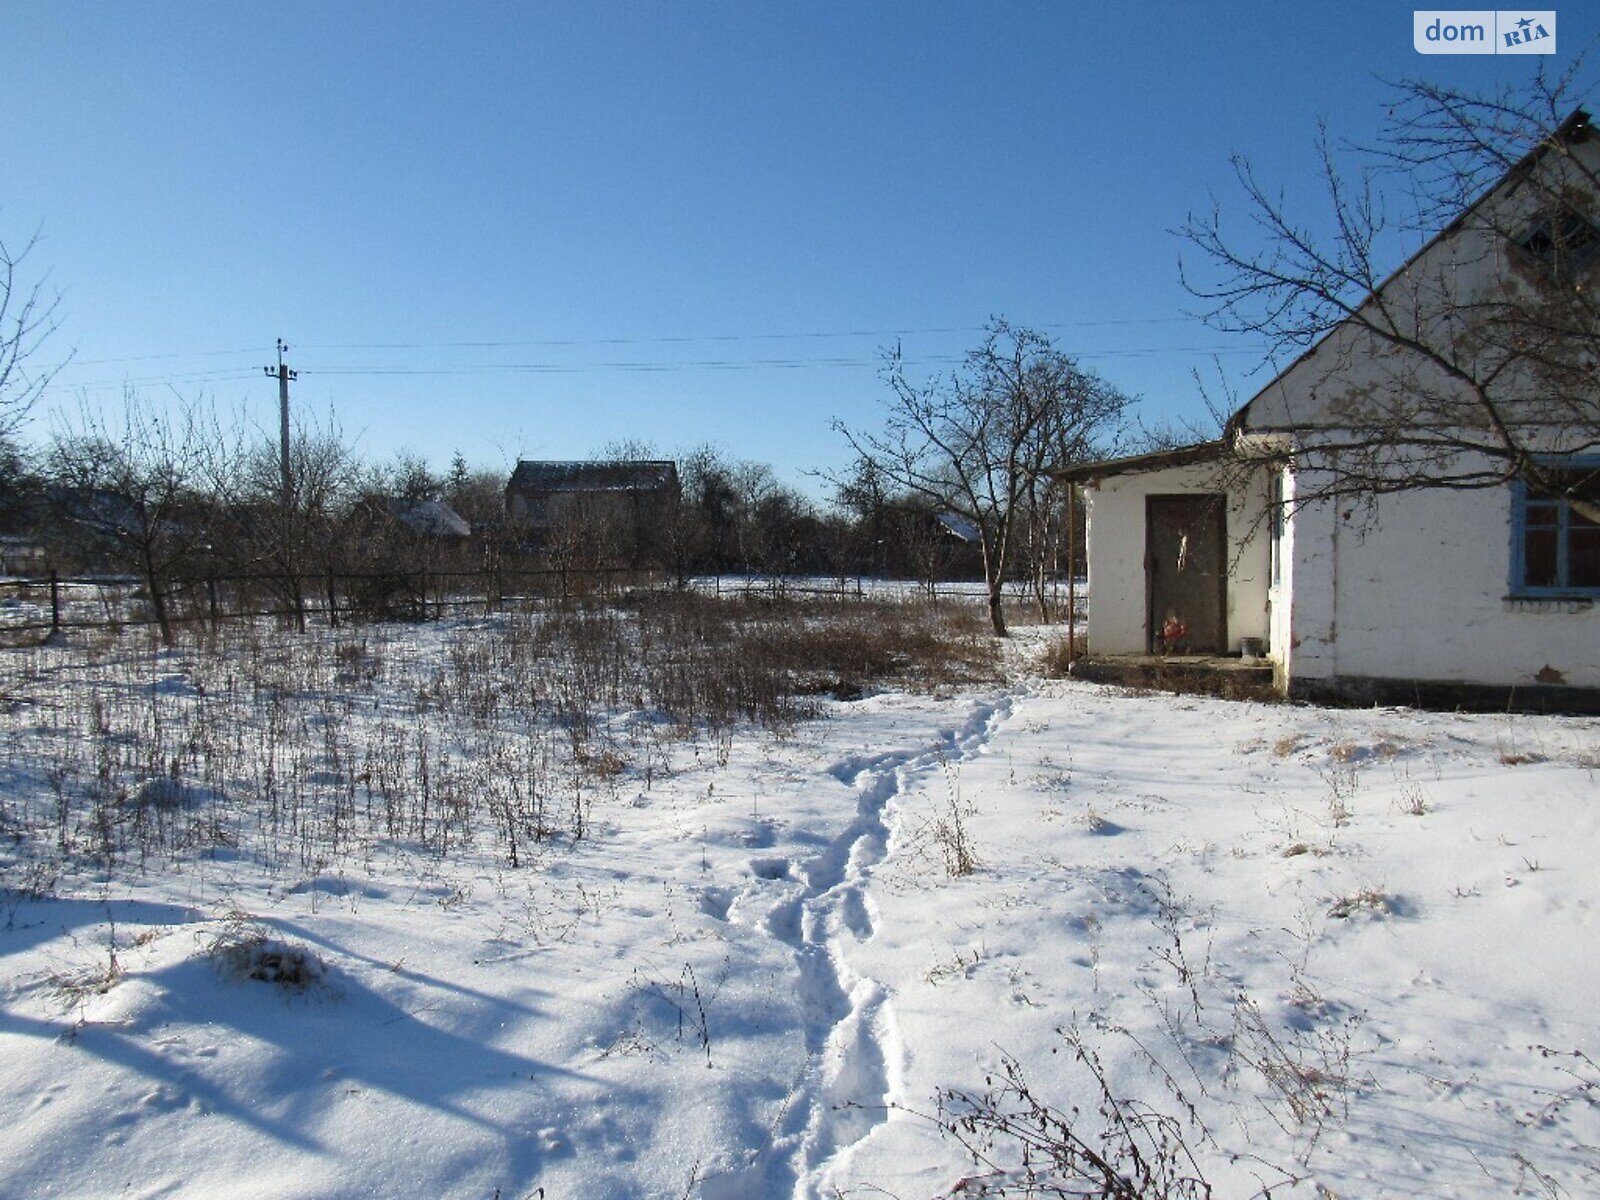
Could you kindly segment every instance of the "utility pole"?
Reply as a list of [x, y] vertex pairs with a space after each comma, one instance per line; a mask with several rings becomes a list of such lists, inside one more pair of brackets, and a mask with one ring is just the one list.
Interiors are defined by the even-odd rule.
[[283, 357], [289, 346], [279, 337], [276, 342], [277, 354], [277, 366], [264, 366], [264, 372], [270, 376], [276, 376], [279, 386], [281, 473], [281, 502], [286, 513], [293, 506], [293, 485], [290, 454], [289, 382], [297, 377], [297, 372], [288, 368]]

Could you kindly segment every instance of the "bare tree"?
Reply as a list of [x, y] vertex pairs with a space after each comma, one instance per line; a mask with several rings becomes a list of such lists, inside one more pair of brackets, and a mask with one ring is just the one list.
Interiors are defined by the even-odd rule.
[[883, 433], [864, 433], [838, 425], [857, 455], [892, 486], [966, 520], [978, 531], [991, 623], [996, 635], [1006, 636], [1002, 595], [1022, 525], [1043, 503], [1045, 468], [1096, 456], [1119, 423], [1130, 399], [1055, 347], [1046, 336], [996, 318], [988, 324], [984, 340], [949, 377], [919, 384], [910, 381], [898, 346], [886, 355], [885, 376], [892, 392]]
[[26, 286], [20, 276], [23, 264], [36, 245], [36, 236], [15, 250], [0, 240], [0, 448], [6, 447], [54, 372], [38, 365], [38, 353], [43, 342], [55, 330], [58, 298], [45, 292], [43, 283]]
[[333, 573], [341, 550], [338, 518], [357, 475], [353, 454], [331, 417], [327, 425], [303, 424], [294, 429], [290, 450], [291, 497], [287, 505], [283, 501], [280, 445], [276, 436], [263, 434], [235, 448], [239, 467], [224, 491], [231, 525], [224, 548], [239, 573], [261, 576], [278, 604], [291, 613], [303, 630], [308, 596], [319, 575]]
[[[1242, 220], [1228, 220], [1220, 206], [1190, 217], [1180, 233], [1200, 252], [1201, 272], [1186, 268], [1185, 281], [1216, 328], [1265, 338], [1273, 359], [1307, 352], [1308, 367], [1362, 383], [1342, 389], [1332, 411], [1289, 413], [1287, 423], [1308, 470], [1298, 475], [1296, 503], [1426, 488], [1486, 488], [1521, 480], [1533, 493], [1566, 500], [1581, 516], [1600, 523], [1600, 482], [1593, 471], [1569, 470], [1559, 458], [1600, 448], [1600, 391], [1593, 382], [1600, 359], [1600, 308], [1595, 289], [1600, 259], [1600, 145], [1587, 114], [1574, 107], [1580, 64], [1557, 78], [1540, 73], [1531, 83], [1485, 96], [1412, 81], [1398, 85], [1385, 132], [1375, 146], [1336, 148], [1322, 132], [1321, 181], [1326, 209], [1318, 224], [1299, 219], [1243, 158], [1233, 162], [1246, 202]], [[1399, 246], [1443, 230], [1447, 232], [1392, 271]]]
[[173, 642], [170, 590], [176, 576], [208, 555], [217, 511], [217, 494], [208, 486], [218, 478], [220, 434], [208, 408], [198, 403], [180, 402], [160, 412], [129, 391], [120, 414], [113, 419], [85, 409], [74, 427], [55, 436], [46, 456], [58, 529], [69, 534], [79, 555], [104, 558], [141, 578], [164, 644]]
[[738, 497], [733, 468], [719, 447], [708, 443], [677, 454], [682, 493], [670, 530], [673, 573], [681, 587], [690, 575], [697, 572], [720, 573], [736, 565]]

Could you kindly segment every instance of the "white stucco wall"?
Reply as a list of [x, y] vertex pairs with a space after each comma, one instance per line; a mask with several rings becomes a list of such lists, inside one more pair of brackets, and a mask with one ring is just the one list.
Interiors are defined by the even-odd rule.
[[[1287, 648], [1287, 674], [1306, 681], [1348, 678], [1518, 686], [1547, 682], [1600, 687], [1600, 605], [1589, 601], [1511, 600], [1510, 592], [1512, 496], [1508, 485], [1473, 491], [1413, 490], [1379, 498], [1370, 507], [1349, 499], [1307, 504], [1289, 520], [1283, 578], [1273, 616], [1274, 645]], [[1340, 443], [1359, 456], [1360, 430], [1437, 425], [1447, 417], [1462, 446], [1495, 447], [1499, 438], [1472, 397], [1426, 362], [1347, 322], [1265, 388], [1241, 413], [1243, 435], [1292, 438], [1298, 476], [1291, 482], [1304, 499], [1326, 482], [1315, 468], [1336, 462]], [[1457, 335], [1476, 304], [1487, 298], [1537, 293], [1542, 277], [1506, 236], [1539, 212], [1540, 194], [1513, 182], [1468, 213], [1384, 285], [1386, 317], [1406, 331], [1415, 320], [1438, 345]], [[1538, 381], [1513, 369], [1494, 385], [1507, 401], [1502, 416], [1525, 448], [1563, 453], [1585, 443], [1591, 427], [1544, 407]], [[1451, 458], [1427, 447], [1413, 452], [1419, 475], [1493, 473], [1494, 463], [1469, 448]], [[1600, 139], [1591, 138], [1572, 149], [1588, 170], [1600, 169]], [[1345, 463], [1353, 470], [1404, 471], [1379, 451], [1364, 469], [1359, 458]], [[1538, 167], [1574, 183], [1573, 165], [1556, 156]]]
[[1289, 465], [1275, 465], [1269, 468], [1278, 479], [1282, 527], [1278, 549], [1279, 561], [1277, 581], [1271, 582], [1268, 590], [1269, 656], [1275, 664], [1275, 682], [1280, 689], [1286, 688], [1294, 640], [1293, 603], [1295, 572], [1295, 523], [1292, 518], [1295, 495], [1295, 477]]
[[1289, 568], [1293, 582], [1291, 675], [1300, 679], [1365, 678], [1512, 685], [1557, 682], [1586, 687], [1600, 686], [1600, 607], [1586, 602], [1509, 600], [1511, 560], [1511, 490], [1507, 487], [1463, 492], [1436, 490], [1407, 492], [1380, 498], [1370, 510], [1356, 504], [1339, 507], [1324, 503], [1308, 506], [1293, 515]]
[[[1546, 282], [1543, 273], [1507, 237], [1542, 213], [1551, 196], [1563, 186], [1590, 192], [1600, 168], [1600, 137], [1592, 136], [1568, 149], [1573, 160], [1550, 156], [1537, 168], [1546, 185], [1532, 189], [1509, 180], [1467, 212], [1381, 285], [1382, 302], [1363, 305], [1359, 318], [1342, 323], [1268, 385], [1246, 407], [1244, 429], [1255, 434], [1290, 433], [1303, 449], [1313, 447], [1321, 430], [1337, 443], [1351, 427], [1379, 429], [1452, 420], [1463, 446], [1497, 446], [1498, 438], [1475, 396], [1430, 360], [1364, 328], [1363, 320], [1433, 346], [1448, 347], [1463, 337], [1477, 306], [1522, 298], [1534, 313]], [[1570, 408], [1541, 404], [1546, 390], [1530, 363], [1500, 362], [1509, 334], [1492, 334], [1484, 362], [1475, 369], [1465, 341], [1451, 355], [1470, 369], [1497, 371], [1492, 391], [1503, 407], [1498, 415], [1528, 446], [1556, 453], [1586, 447], [1592, 430], [1572, 423]], [[1436, 469], [1441, 453], [1436, 446], [1419, 452]], [[1591, 197], [1590, 210], [1600, 209], [1600, 198]]]
[[[1145, 571], [1146, 497], [1153, 495], [1212, 494], [1223, 490], [1216, 467], [1205, 464], [1110, 477], [1087, 485], [1084, 490], [1088, 526], [1089, 582], [1088, 650], [1093, 654], [1142, 654], [1147, 652], [1147, 596]], [[1230, 574], [1227, 590], [1227, 635], [1229, 648], [1236, 650], [1241, 637], [1269, 638], [1268, 599], [1270, 560], [1266, 519], [1267, 472], [1255, 471], [1245, 486], [1231, 494], [1226, 516]]]

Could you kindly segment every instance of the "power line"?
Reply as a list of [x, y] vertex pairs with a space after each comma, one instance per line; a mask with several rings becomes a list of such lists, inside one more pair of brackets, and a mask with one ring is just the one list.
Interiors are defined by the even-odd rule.
[[[302, 368], [297, 374], [334, 377], [439, 377], [571, 375], [614, 373], [659, 373], [874, 368], [883, 362], [876, 355], [797, 358], [699, 359], [672, 361], [517, 362], [507, 363], [450, 364], [428, 367], [337, 364], [318, 368]], [[227, 369], [68, 382], [59, 377], [44, 393], [56, 394], [148, 385], [233, 382], [259, 378], [255, 370]], [[1266, 351], [1261, 347], [1219, 346], [1149, 346], [1128, 348], [1071, 351], [1072, 357], [1083, 360], [1129, 360], [1174, 355], [1232, 356], [1246, 354], [1260, 358]], [[931, 355], [903, 359], [908, 367], [940, 367], [961, 363], [963, 354]]]
[[[969, 325], [910, 328], [794, 331], [774, 332], [553, 339], [299, 343], [303, 350], [383, 350], [565, 348], [588, 346], [661, 345], [798, 340], [817, 340], [868, 337], [876, 338], [965, 334], [982, 331], [986, 327]], [[253, 356], [272, 347], [250, 346], [230, 349], [208, 349], [74, 360], [74, 365], [104, 365], [206, 357]], [[1192, 317], [1145, 317], [1137, 318], [1116, 318], [1044, 323], [1034, 327], [1046, 330], [1148, 326], [1195, 323]]]
[[[422, 342], [301, 343], [305, 349], [495, 349], [537, 347], [569, 348], [587, 346], [674, 344], [717, 342], [808, 340], [871, 337], [897, 337], [966, 334], [983, 331], [986, 327], [968, 325], [916, 328], [773, 332], [733, 334], [667, 335], [575, 339], [489, 340]], [[1195, 323], [1192, 317], [1124, 318], [1045, 323], [1035, 328], [1052, 330]]]
[[85, 359], [73, 358], [73, 365], [107, 365], [128, 362], [138, 362], [190, 358], [254, 355], [260, 352], [261, 347], [247, 347], [238, 349], [218, 350], [176, 351], [144, 355], [109, 358]]

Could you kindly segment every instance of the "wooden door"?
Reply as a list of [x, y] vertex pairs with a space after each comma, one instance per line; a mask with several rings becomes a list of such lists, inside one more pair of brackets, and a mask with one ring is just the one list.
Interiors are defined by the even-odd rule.
[[1217, 495], [1147, 496], [1146, 570], [1148, 595], [1147, 628], [1150, 653], [1183, 654], [1224, 653], [1227, 649], [1226, 604], [1227, 545], [1224, 496]]

